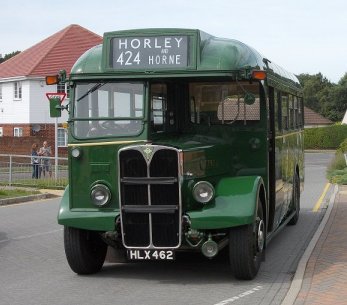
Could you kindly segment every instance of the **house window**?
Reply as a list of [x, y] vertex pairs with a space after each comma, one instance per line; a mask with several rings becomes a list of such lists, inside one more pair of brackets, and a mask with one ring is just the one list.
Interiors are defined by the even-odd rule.
[[57, 146], [60, 147], [66, 147], [67, 145], [67, 134], [65, 129], [63, 128], [58, 128], [57, 131]]
[[14, 137], [22, 137], [23, 135], [23, 128], [19, 127], [14, 127]]
[[67, 83], [58, 83], [57, 86], [57, 92], [60, 93], [66, 93], [66, 98], [69, 98], [69, 87]]
[[4, 136], [3, 135], [3, 127], [0, 127], [0, 137]]
[[14, 82], [14, 98], [17, 99], [22, 99], [22, 83], [20, 82]]

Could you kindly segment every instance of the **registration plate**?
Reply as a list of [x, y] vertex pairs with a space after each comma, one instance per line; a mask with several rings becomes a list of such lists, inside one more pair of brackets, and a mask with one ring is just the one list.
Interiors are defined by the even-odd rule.
[[127, 256], [129, 260], [174, 260], [175, 258], [175, 252], [172, 250], [164, 250], [144, 249], [128, 249], [127, 252]]

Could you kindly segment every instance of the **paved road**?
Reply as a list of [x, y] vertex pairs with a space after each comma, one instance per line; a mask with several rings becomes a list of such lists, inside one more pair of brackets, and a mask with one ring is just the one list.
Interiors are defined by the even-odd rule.
[[107, 304], [132, 305], [141, 304], [145, 305], [188, 304], [206, 305], [249, 304], [280, 304], [288, 289], [299, 259], [318, 225], [324, 213], [324, 209], [317, 212], [311, 211], [325, 186], [325, 168], [333, 154], [306, 154], [306, 177], [305, 190], [302, 196], [302, 210], [298, 224], [293, 227], [286, 227], [270, 244], [267, 250], [267, 256], [256, 279], [252, 281], [237, 281], [230, 276], [228, 266], [221, 259], [210, 261], [200, 255], [178, 257], [178, 261], [174, 263], [156, 263], [106, 264], [99, 274], [91, 276], [76, 276], [67, 265], [64, 253], [61, 227], [56, 224], [56, 216], [60, 200], [54, 199], [4, 207], [0, 207], [0, 305], [41, 305], [69, 304], [100, 305]]

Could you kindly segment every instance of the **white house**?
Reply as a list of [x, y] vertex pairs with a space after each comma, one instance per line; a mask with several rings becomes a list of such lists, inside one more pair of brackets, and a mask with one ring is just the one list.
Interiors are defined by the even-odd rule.
[[[57, 74], [60, 70], [65, 69], [68, 75], [74, 63], [85, 51], [102, 42], [102, 37], [78, 25], [71, 25], [56, 33], [6, 61], [0, 64], [0, 153], [21, 153], [20, 145], [18, 145], [18, 137], [23, 138], [29, 137], [31, 142], [40, 141], [43, 139], [48, 140], [53, 146], [54, 138], [54, 128], [55, 118], [50, 118], [49, 111], [49, 103], [45, 93], [52, 92], [64, 92], [68, 93], [64, 85], [47, 86], [45, 83], [45, 76]], [[61, 126], [58, 130], [58, 146], [62, 147], [66, 146], [66, 132]], [[62, 117], [58, 119], [59, 126], [67, 120], [67, 112], [63, 110]], [[13, 144], [8, 138], [12, 139]]]

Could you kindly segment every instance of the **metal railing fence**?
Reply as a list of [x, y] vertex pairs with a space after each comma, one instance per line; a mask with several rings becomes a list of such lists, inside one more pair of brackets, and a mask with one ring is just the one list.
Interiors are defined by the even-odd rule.
[[38, 164], [33, 164], [32, 155], [22, 155], [0, 154], [0, 184], [12, 186], [23, 186], [43, 188], [65, 188], [68, 183], [68, 159], [60, 157], [57, 158], [53, 157], [38, 157], [39, 161]]

